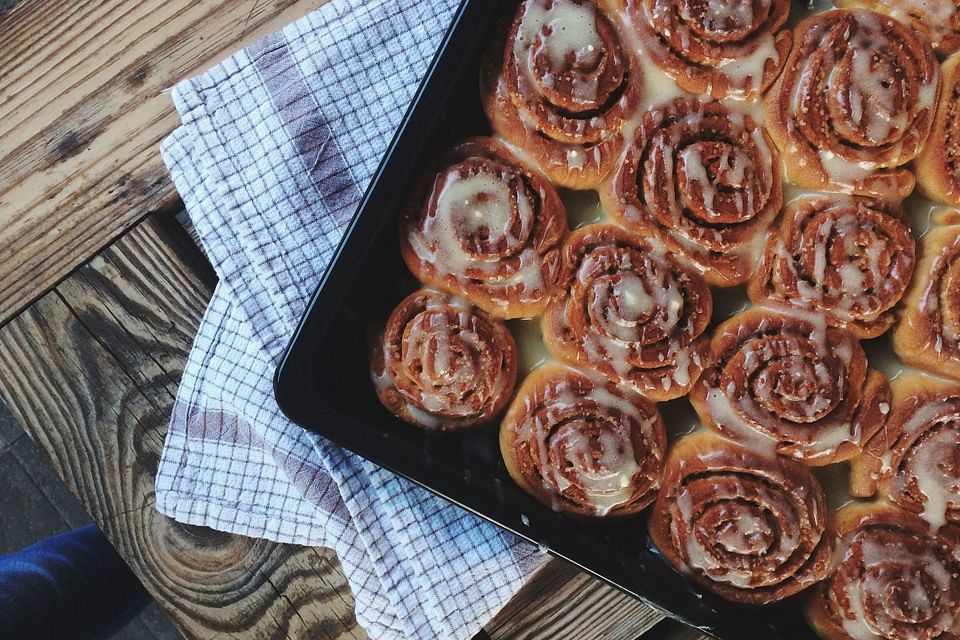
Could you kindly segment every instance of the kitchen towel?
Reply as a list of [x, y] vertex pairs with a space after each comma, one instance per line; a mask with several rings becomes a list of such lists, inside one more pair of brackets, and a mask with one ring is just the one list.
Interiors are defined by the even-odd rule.
[[171, 93], [183, 123], [162, 144], [162, 153], [202, 245], [219, 275], [219, 283], [204, 317], [184, 373], [156, 481], [158, 510], [181, 522], [282, 542], [332, 547], [337, 552], [356, 599], [357, 619], [374, 639], [469, 639], [501, 608], [546, 560], [533, 546], [292, 424], [280, 413], [272, 393], [272, 374], [307, 302], [328, 263], [453, 16], [458, 0], [332, 0], [315, 12], [233, 56], [202, 75], [179, 83]]

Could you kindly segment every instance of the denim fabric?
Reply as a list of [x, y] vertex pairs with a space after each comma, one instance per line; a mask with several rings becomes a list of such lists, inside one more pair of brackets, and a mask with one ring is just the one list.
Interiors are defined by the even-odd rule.
[[148, 604], [150, 599], [143, 587], [99, 529], [92, 525], [45, 540], [19, 552], [0, 557], [0, 640], [88, 640], [108, 638]]

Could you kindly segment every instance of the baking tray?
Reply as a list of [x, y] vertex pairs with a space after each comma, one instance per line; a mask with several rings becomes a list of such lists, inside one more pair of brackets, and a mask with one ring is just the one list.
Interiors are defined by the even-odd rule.
[[439, 151], [468, 136], [490, 134], [479, 96], [480, 68], [484, 51], [504, 21], [516, 10], [518, 0], [464, 0], [369, 188], [329, 268], [312, 299], [276, 373], [275, 389], [279, 406], [291, 420], [489, 520], [679, 620], [723, 640], [813, 640], [817, 638], [801, 616], [796, 600], [760, 608], [748, 608], [726, 603], [688, 581], [664, 562], [648, 540], [643, 514], [613, 523], [586, 522], [559, 515], [515, 486], [500, 458], [496, 425], [471, 433], [435, 434], [411, 427], [388, 413], [379, 402], [369, 375], [368, 338], [371, 328], [383, 323], [398, 302], [419, 286], [401, 260], [397, 229], [398, 215], [423, 171]]

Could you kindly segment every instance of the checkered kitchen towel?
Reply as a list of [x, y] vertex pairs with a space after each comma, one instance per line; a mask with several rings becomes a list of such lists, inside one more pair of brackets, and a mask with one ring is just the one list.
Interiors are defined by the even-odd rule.
[[220, 282], [204, 318], [180, 387], [156, 484], [158, 509], [179, 521], [276, 541], [333, 547], [337, 552], [357, 599], [357, 617], [373, 638], [470, 638], [545, 560], [529, 545], [285, 420], [272, 397], [271, 379], [278, 359], [331, 256], [451, 19], [457, 0], [333, 0], [312, 14], [234, 56], [199, 77], [179, 83], [172, 94], [183, 123], [163, 144], [162, 153]]

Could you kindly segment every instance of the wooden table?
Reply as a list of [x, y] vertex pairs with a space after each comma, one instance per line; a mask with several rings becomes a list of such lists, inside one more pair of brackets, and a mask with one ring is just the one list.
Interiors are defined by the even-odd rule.
[[[0, 394], [24, 429], [49, 455], [55, 468], [187, 638], [365, 638], [353, 615], [353, 596], [331, 550], [278, 544], [182, 525], [160, 515], [154, 508], [153, 482], [175, 392], [193, 339], [216, 279], [210, 267], [173, 216], [183, 208], [159, 157], [158, 144], [179, 122], [168, 95], [170, 86], [323, 4], [326, 0], [81, 0], [0, 0]], [[702, 637], [663, 620], [660, 614], [555, 560], [486, 628], [490, 638], [694, 640]]]

